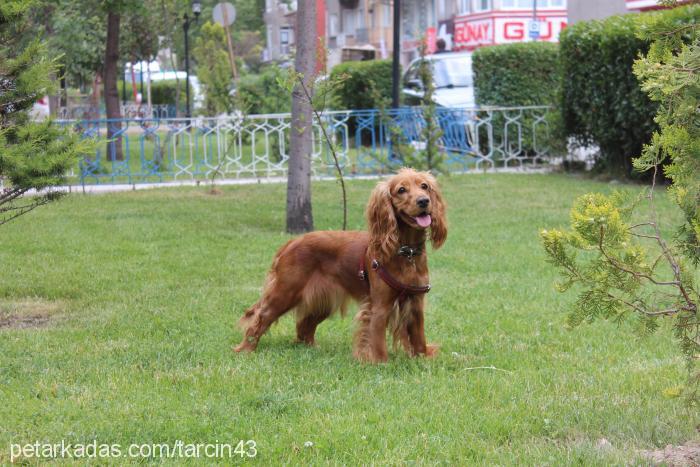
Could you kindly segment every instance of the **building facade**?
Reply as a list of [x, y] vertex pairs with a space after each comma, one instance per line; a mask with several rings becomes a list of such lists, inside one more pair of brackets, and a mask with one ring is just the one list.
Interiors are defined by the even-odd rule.
[[473, 50], [479, 47], [484, 46], [536, 40], [540, 41], [557, 42], [560, 32], [567, 26], [567, 0], [491, 0], [462, 0], [460, 11], [455, 17], [451, 41], [453, 50]]
[[[555, 42], [568, 21], [567, 0], [401, 0], [401, 62], [404, 67], [419, 55], [420, 41], [425, 38], [429, 53], [434, 52], [439, 38], [446, 43], [446, 50], [470, 51], [483, 46], [536, 40]], [[319, 35], [326, 47], [328, 70], [341, 61], [391, 57], [392, 52], [393, 0], [316, 0], [319, 13]], [[268, 60], [282, 60], [287, 57], [293, 42], [293, 23], [296, 6], [295, 1], [266, 0], [267, 49], [264, 56]], [[596, 2], [598, 0], [586, 0], [580, 3]], [[628, 0], [629, 3], [642, 0]], [[612, 2], [617, 0], [600, 0]]]
[[266, 0], [266, 6], [264, 16], [264, 20], [266, 27], [266, 47], [263, 53], [263, 61], [283, 61], [289, 59], [291, 50], [294, 43], [294, 33], [296, 18], [296, 2], [288, 2], [276, 0]]
[[629, 13], [625, 0], [569, 0], [568, 11], [568, 17], [571, 24], [581, 21], [601, 19], [618, 14], [622, 14]]
[[327, 65], [329, 69], [342, 61], [381, 58], [389, 58], [392, 49], [393, 3], [389, 0], [326, 0], [326, 32], [325, 43], [327, 51]]

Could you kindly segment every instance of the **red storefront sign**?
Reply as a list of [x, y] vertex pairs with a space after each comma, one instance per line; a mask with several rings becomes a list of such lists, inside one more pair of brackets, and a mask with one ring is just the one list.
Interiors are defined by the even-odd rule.
[[[533, 17], [521, 11], [516, 13], [504, 12], [495, 12], [488, 15], [483, 14], [457, 17], [454, 26], [453, 49], [460, 50], [470, 50], [480, 46], [528, 41], [528, 26]], [[566, 27], [567, 21], [566, 13], [562, 10], [541, 15], [537, 17], [540, 24], [540, 36], [538, 40], [556, 42], [561, 31]]]
[[494, 43], [493, 34], [493, 21], [490, 19], [482, 19], [484, 20], [466, 21], [456, 21], [454, 27], [453, 48], [460, 48], [476, 47], [480, 45], [488, 45]]

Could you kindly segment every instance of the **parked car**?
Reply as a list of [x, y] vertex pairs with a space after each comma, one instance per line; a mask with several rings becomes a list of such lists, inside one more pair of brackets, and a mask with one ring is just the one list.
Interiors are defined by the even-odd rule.
[[[433, 100], [438, 107], [437, 120], [442, 131], [441, 144], [446, 150], [455, 153], [469, 154], [474, 152], [473, 146], [475, 139], [475, 115], [473, 110], [476, 106], [474, 89], [471, 53], [444, 53], [429, 55], [424, 58], [431, 65], [435, 90], [433, 94]], [[403, 79], [403, 105], [414, 106], [424, 104], [424, 87], [419, 75], [419, 69], [421, 62], [420, 58], [413, 61], [408, 67]]]
[[[456, 53], [444, 53], [428, 55], [424, 59], [428, 61], [432, 68], [435, 91], [433, 97], [434, 102], [440, 107], [475, 107], [475, 102], [471, 52], [458, 52]], [[424, 95], [423, 84], [419, 75], [420, 57], [409, 64], [403, 78], [403, 88], [404, 104], [410, 106], [423, 104]]]

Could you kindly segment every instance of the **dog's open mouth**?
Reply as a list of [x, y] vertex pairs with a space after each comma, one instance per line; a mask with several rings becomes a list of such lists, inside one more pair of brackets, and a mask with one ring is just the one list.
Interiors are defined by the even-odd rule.
[[428, 228], [431, 224], [432, 219], [430, 214], [425, 213], [421, 214], [421, 215], [413, 217], [413, 219], [416, 223], [418, 225], [423, 228]]

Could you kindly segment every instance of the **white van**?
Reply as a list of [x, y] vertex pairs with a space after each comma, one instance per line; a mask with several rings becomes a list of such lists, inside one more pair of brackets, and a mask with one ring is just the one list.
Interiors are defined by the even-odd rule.
[[[433, 99], [438, 106], [447, 107], [475, 107], [475, 99], [472, 65], [472, 52], [446, 52], [429, 55], [423, 58], [431, 64], [435, 90]], [[424, 94], [423, 86], [419, 75], [420, 57], [411, 63], [404, 74], [403, 81], [403, 88], [404, 104], [410, 106], [421, 105]]]

